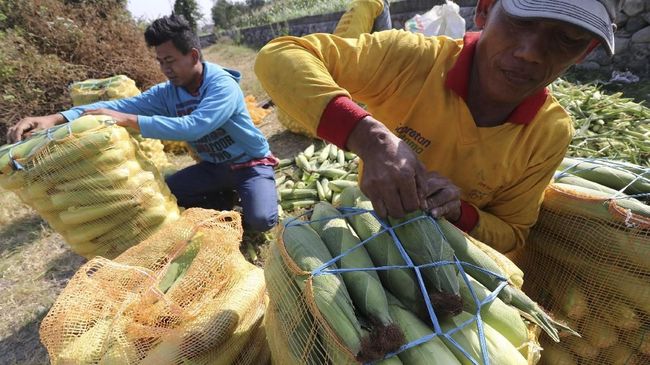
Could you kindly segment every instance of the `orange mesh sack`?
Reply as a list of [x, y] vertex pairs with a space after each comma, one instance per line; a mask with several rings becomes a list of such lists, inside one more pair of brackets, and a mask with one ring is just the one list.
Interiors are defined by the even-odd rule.
[[41, 324], [40, 335], [53, 364], [264, 364], [269, 362], [269, 354], [263, 320], [267, 298], [262, 270], [246, 261], [239, 251], [242, 232], [240, 215], [235, 212], [222, 212], [193, 208], [183, 212], [180, 220], [168, 225], [140, 244], [131, 248], [112, 261], [97, 256], [80, 268], [63, 291]]
[[90, 79], [73, 83], [70, 87], [70, 95], [74, 106], [85, 105], [100, 101], [119, 99], [139, 95], [140, 91], [136, 86], [135, 81], [124, 75], [117, 75], [112, 77], [101, 79]]
[[564, 163], [564, 171], [556, 176], [556, 182], [547, 188], [538, 221], [531, 231], [526, 248], [517, 261], [526, 273], [525, 290], [557, 316], [562, 318], [581, 334], [583, 338], [568, 338], [559, 344], [551, 345], [543, 341], [542, 363], [551, 364], [650, 364], [650, 208], [639, 199], [647, 198], [650, 191], [650, 182], [643, 177], [649, 170], [608, 161], [586, 160], [574, 160]]
[[157, 169], [141, 152], [138, 146], [124, 128], [115, 125], [109, 116], [85, 116], [76, 120], [39, 133], [17, 144], [0, 147], [0, 187], [16, 192], [22, 200], [36, 210], [67, 242], [76, 253], [90, 258], [96, 255], [113, 258], [129, 247], [145, 239], [165, 223], [179, 219], [179, 209], [174, 198]]
[[403, 220], [383, 224], [372, 212], [370, 203], [356, 187], [343, 190], [341, 201], [343, 207], [338, 209], [325, 202], [317, 203], [308, 220], [293, 218], [283, 223], [265, 266], [265, 275], [270, 301], [265, 317], [269, 343], [274, 364], [350, 364], [375, 362], [379, 364], [428, 364], [435, 363], [448, 365], [477, 363], [508, 364], [535, 364], [540, 357], [536, 339], [539, 329], [521, 316], [515, 302], [527, 302], [528, 317], [543, 324], [544, 328], [558, 339], [558, 325], [509, 281], [508, 276], [494, 260], [448, 222], [419, 214], [412, 215]]

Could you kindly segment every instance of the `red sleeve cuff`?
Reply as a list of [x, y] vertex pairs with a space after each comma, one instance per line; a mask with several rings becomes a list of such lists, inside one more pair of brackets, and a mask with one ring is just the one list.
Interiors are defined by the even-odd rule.
[[322, 114], [317, 130], [317, 135], [321, 138], [330, 142], [338, 146], [339, 148], [346, 149], [347, 139], [359, 121], [370, 114], [346, 96], [342, 95], [333, 98], [328, 104]]
[[468, 233], [477, 225], [479, 218], [478, 210], [472, 205], [461, 199], [461, 213], [460, 217], [457, 221], [453, 223], [456, 227], [467, 233]]

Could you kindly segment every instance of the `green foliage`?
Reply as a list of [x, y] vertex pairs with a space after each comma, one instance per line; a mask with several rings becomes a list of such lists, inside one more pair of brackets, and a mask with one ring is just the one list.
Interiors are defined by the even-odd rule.
[[140, 88], [146, 88], [165, 80], [144, 42], [143, 33], [126, 9], [126, 0], [0, 0], [0, 71], [0, 145], [4, 144], [7, 127], [25, 116], [50, 114], [64, 110], [71, 106], [68, 87], [72, 82], [92, 78], [102, 78], [120, 74], [124, 74], [135, 80]]
[[324, 14], [345, 10], [346, 6], [349, 4], [349, 0], [276, 0], [267, 2], [262, 0], [247, 0], [245, 4], [239, 3], [232, 3], [228, 0], [217, 0], [212, 9], [212, 16], [216, 29], [244, 28], [268, 24], [281, 22], [306, 16]]
[[197, 23], [203, 16], [196, 1], [197, 0], [176, 0], [174, 4], [174, 10], [173, 10], [175, 14], [183, 15], [189, 22], [192, 29], [196, 34], [197, 30]]

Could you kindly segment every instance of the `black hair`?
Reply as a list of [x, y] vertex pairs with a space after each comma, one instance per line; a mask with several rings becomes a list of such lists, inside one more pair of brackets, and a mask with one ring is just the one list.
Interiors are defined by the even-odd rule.
[[154, 47], [171, 40], [176, 48], [182, 53], [186, 54], [190, 52], [193, 47], [200, 51], [200, 43], [198, 38], [192, 29], [188, 21], [181, 15], [173, 14], [159, 18], [153, 21], [146, 29], [144, 35], [146, 42], [149, 47]]

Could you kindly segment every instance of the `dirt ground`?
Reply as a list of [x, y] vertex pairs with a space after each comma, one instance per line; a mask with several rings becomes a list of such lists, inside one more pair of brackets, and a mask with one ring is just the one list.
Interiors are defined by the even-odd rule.
[[[19, 364], [24, 365], [49, 363], [47, 352], [40, 342], [38, 332], [40, 323], [59, 294], [76, 271], [86, 260], [72, 252], [60, 236], [55, 232], [29, 207], [21, 203], [15, 194], [0, 189], [0, 314], [0, 364], [7, 365]], [[254, 76], [253, 68], [255, 51], [250, 49], [229, 44], [219, 44], [203, 50], [205, 59], [223, 66], [239, 70], [243, 75], [241, 86], [246, 95], [254, 95], [259, 102], [268, 98]], [[279, 124], [274, 111], [258, 126], [269, 140], [273, 152], [279, 159], [293, 156], [313, 142], [311, 139], [288, 132]], [[193, 162], [186, 154], [180, 156], [170, 156], [170, 159], [179, 169]]]

